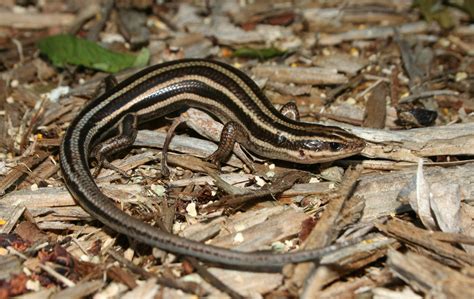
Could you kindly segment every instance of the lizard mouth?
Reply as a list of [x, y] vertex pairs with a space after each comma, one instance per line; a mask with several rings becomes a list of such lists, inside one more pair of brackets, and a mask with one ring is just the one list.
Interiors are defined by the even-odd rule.
[[333, 143], [329, 143], [325, 152], [319, 152], [313, 153], [309, 152], [304, 158], [301, 154], [301, 158], [305, 159], [306, 157], [308, 163], [310, 160], [314, 163], [321, 163], [333, 161], [341, 159], [355, 155], [359, 153], [364, 149], [366, 145], [365, 141], [361, 139], [357, 139], [348, 143], [339, 143], [335, 142]]

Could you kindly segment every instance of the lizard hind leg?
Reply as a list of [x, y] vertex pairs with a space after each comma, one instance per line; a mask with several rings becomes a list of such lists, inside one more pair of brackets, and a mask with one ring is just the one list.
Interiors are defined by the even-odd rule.
[[234, 145], [237, 141], [240, 145], [247, 143], [249, 139], [247, 134], [245, 130], [237, 122], [231, 121], [225, 124], [222, 130], [220, 139], [219, 144], [217, 150], [213, 153], [206, 159], [220, 168], [220, 164], [228, 159], [234, 148]]
[[137, 128], [137, 115], [129, 113], [125, 115], [119, 123], [118, 126], [118, 133], [117, 135], [105, 140], [94, 147], [91, 154], [97, 160], [97, 165], [93, 174], [93, 178], [97, 176], [102, 168], [108, 168], [116, 171], [126, 178], [130, 177], [126, 172], [110, 163], [108, 159], [113, 155], [132, 146], [137, 136], [138, 129]]

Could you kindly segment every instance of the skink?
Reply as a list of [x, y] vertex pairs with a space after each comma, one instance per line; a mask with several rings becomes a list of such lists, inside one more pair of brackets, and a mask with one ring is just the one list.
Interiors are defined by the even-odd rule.
[[160, 230], [127, 214], [114, 205], [111, 199], [102, 193], [94, 181], [89, 168], [89, 157], [110, 154], [133, 143], [138, 125], [186, 107], [194, 107], [208, 111], [226, 124], [232, 124], [223, 135], [227, 141], [220, 145], [217, 153], [212, 157], [219, 162], [228, 154], [229, 140], [235, 140], [248, 150], [263, 157], [305, 164], [319, 163], [344, 158], [358, 153], [364, 148], [364, 141], [340, 128], [296, 121], [281, 114], [271, 103], [252, 80], [241, 71], [221, 62], [199, 59], [190, 59], [169, 62], [150, 67], [128, 78], [89, 103], [71, 123], [64, 136], [60, 149], [60, 162], [65, 185], [72, 195], [85, 210], [97, 219], [114, 230], [146, 244], [174, 253], [224, 265], [248, 268], [281, 267], [285, 264], [316, 260], [346, 244], [334, 245], [321, 249], [279, 254], [255, 252], [245, 253], [212, 246], [182, 238]]

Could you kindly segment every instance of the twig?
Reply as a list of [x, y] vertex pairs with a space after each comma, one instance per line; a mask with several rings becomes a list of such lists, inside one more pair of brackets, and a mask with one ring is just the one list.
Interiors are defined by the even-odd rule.
[[227, 294], [232, 298], [237, 299], [245, 298], [225, 284], [215, 276], [211, 273], [194, 258], [192, 257], [186, 257], [186, 259], [194, 268], [201, 277], [207, 282], [219, 290]]
[[18, 53], [20, 60], [20, 64], [23, 64], [24, 60], [23, 49], [21, 42], [17, 39], [15, 38], [11, 38], [12, 42], [14, 43], [17, 48]]
[[[204, 210], [209, 211], [221, 207], [234, 207], [240, 206], [252, 200], [254, 200], [268, 196], [275, 196], [291, 188], [295, 183], [309, 178], [309, 174], [301, 171], [289, 171], [279, 175], [272, 180], [274, 184], [267, 184], [261, 190], [246, 191], [244, 195], [240, 189], [238, 194], [232, 194], [223, 197], [218, 201], [207, 206]], [[220, 188], [224, 185], [229, 185], [220, 178], [216, 181], [216, 185]], [[230, 186], [234, 189], [236, 187]]]
[[165, 177], [169, 177], [170, 173], [170, 171], [168, 167], [167, 158], [168, 151], [170, 143], [173, 137], [174, 133], [177, 128], [181, 123], [186, 122], [181, 117], [177, 117], [179, 118], [174, 119], [172, 124], [168, 130], [166, 136], [163, 146], [162, 152], [161, 165], [161, 175]]
[[450, 90], [432, 90], [430, 91], [425, 91], [402, 98], [399, 102], [400, 103], [405, 103], [412, 102], [418, 99], [423, 98], [435, 96], [444, 95], [456, 96], [459, 95], [459, 92]]
[[115, 1], [113, 0], [108, 0], [104, 4], [99, 17], [100, 18], [93, 28], [91, 28], [87, 35], [87, 39], [92, 41], [96, 41], [100, 32], [104, 27], [106, 23], [110, 16], [112, 9], [114, 6]]

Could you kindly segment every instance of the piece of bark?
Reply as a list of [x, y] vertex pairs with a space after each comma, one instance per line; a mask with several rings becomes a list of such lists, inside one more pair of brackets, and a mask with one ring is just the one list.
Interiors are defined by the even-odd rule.
[[266, 83], [266, 88], [268, 89], [269, 88], [274, 90], [281, 94], [293, 96], [310, 95], [312, 90], [312, 86], [308, 84], [309, 85], [300, 85], [288, 84], [272, 81], [270, 81]]
[[[399, 247], [399, 244], [393, 239], [384, 237], [379, 234], [373, 234], [366, 242], [362, 242], [356, 245], [345, 248], [322, 258], [318, 269], [311, 278], [313, 281], [310, 287], [305, 288], [306, 292], [300, 295], [303, 297], [319, 292], [319, 288], [335, 280], [339, 279], [343, 276], [353, 271], [356, 271], [377, 260], [385, 256], [389, 247]], [[291, 289], [295, 286], [287, 282], [287, 287]], [[330, 265], [338, 265], [335, 267]]]
[[335, 53], [328, 56], [315, 56], [313, 59], [313, 63], [317, 66], [328, 69], [335, 69], [340, 72], [346, 73], [350, 75], [354, 75], [360, 70], [368, 64], [368, 60], [362, 57], [355, 57], [348, 54], [342, 53]]
[[366, 116], [362, 125], [365, 127], [382, 129], [385, 127], [386, 115], [387, 100], [388, 92], [388, 88], [387, 84], [382, 82], [375, 87], [370, 93], [367, 100], [365, 114]]
[[[68, 30], [69, 33], [75, 35], [87, 21], [91, 19], [96, 16], [100, 15], [101, 9], [100, 5], [93, 3], [89, 3], [89, 5], [82, 7], [78, 12], [76, 16], [74, 21], [70, 26]], [[91, 40], [97, 40], [93, 38], [92, 38]]]
[[26, 173], [44, 160], [51, 154], [45, 151], [39, 150], [34, 153], [33, 155], [25, 157], [20, 159], [18, 165], [7, 174], [0, 182], [0, 195], [5, 194], [6, 190], [14, 184], [19, 179]]
[[[412, 162], [399, 162], [384, 160], [365, 160], [361, 162], [367, 171], [371, 170], [380, 171], [385, 171], [404, 170], [413, 169], [417, 166]], [[458, 161], [436, 162], [424, 162], [424, 166], [429, 168], [436, 167], [441, 167], [445, 168], [459, 166], [468, 164], [474, 162], [474, 159], [469, 159], [467, 160]]]
[[399, 103], [400, 97], [401, 92], [402, 92], [401, 88], [401, 84], [399, 76], [401, 67], [397, 65], [392, 70], [390, 76], [390, 90], [391, 106], [393, 107], [397, 107]]
[[48, 238], [46, 234], [41, 231], [36, 225], [28, 221], [21, 221], [16, 227], [14, 232], [19, 235], [22, 239], [31, 243], [31, 244], [38, 243], [47, 242]]
[[[410, 206], [403, 199], [409, 192], [414, 190], [415, 186], [411, 183], [415, 180], [416, 170], [412, 169], [390, 173], [378, 174], [369, 174], [362, 176], [353, 195], [364, 197], [365, 203], [364, 215], [361, 221], [366, 222], [382, 216], [388, 215], [391, 213], [401, 213], [411, 210]], [[433, 167], [424, 169], [425, 179], [430, 183], [441, 182], [446, 183], [455, 182], [461, 186], [461, 192], [464, 196], [463, 201], [471, 201], [471, 194], [474, 194], [474, 186], [472, 183], [472, 172], [474, 169], [474, 164], [467, 164], [465, 165], [448, 168]]]
[[396, 299], [401, 298], [420, 299], [425, 298], [421, 296], [411, 288], [408, 286], [404, 286], [404, 287], [393, 290], [386, 287], [380, 287], [372, 289], [371, 292], [373, 294], [373, 298], [379, 298], [392, 299], [390, 298]]
[[21, 262], [19, 258], [13, 255], [0, 255], [0, 280], [8, 280], [12, 274], [20, 274], [22, 271], [22, 267], [23, 269]]
[[143, 12], [135, 10], [129, 9], [120, 9], [118, 15], [119, 24], [119, 28], [121, 32], [130, 44], [133, 49], [137, 49], [147, 44], [148, 44], [150, 32], [146, 25], [147, 19], [147, 15]]
[[423, 79], [425, 75], [421, 67], [416, 61], [415, 53], [411, 49], [409, 44], [406, 40], [401, 38], [397, 30], [395, 30], [394, 40], [395, 40], [399, 47], [400, 52], [403, 63], [404, 68], [410, 79], [409, 83], [410, 87], [416, 84], [420, 84], [421, 79]]
[[37, 30], [42, 28], [51, 27], [62, 26], [66, 27], [72, 25], [75, 19], [75, 14], [59, 13], [15, 13], [11, 12], [1, 11], [0, 14], [0, 27], [11, 27], [21, 29], [30, 29]]
[[[282, 206], [275, 206], [256, 210], [246, 211], [245, 213], [235, 214], [227, 218], [221, 217], [208, 222], [197, 223], [186, 227], [179, 235], [198, 241], [205, 241], [212, 237], [218, 235], [210, 242], [215, 245], [227, 247], [231, 247], [245, 251], [268, 249], [270, 244], [275, 241], [293, 236], [298, 233], [301, 228], [301, 223], [308, 217], [298, 209]], [[284, 219], [294, 219], [290, 221]]]
[[379, 1], [367, 3], [357, 3], [352, 1], [345, 6], [323, 8], [319, 7], [306, 7], [302, 12], [302, 16], [307, 23], [309, 32], [323, 32], [330, 33], [335, 31], [339, 31], [345, 28], [353, 28], [355, 23], [374, 23], [378, 24], [383, 23], [389, 25], [403, 24], [410, 20], [410, 16], [403, 12], [410, 10], [409, 3], [404, 1], [393, 2]]
[[113, 266], [107, 269], [107, 274], [111, 279], [115, 281], [120, 282], [126, 285], [131, 289], [136, 288], [137, 284], [134, 277], [129, 273], [121, 268], [117, 266]]
[[468, 286], [474, 285], [474, 279], [426, 257], [410, 251], [404, 254], [391, 250], [388, 255], [387, 265], [395, 274], [414, 289], [422, 292], [427, 296], [431, 296], [435, 298], [474, 298], [474, 289]]
[[339, 228], [336, 222], [341, 215], [341, 213], [347, 199], [351, 197], [354, 185], [361, 174], [363, 168], [359, 167], [356, 169], [349, 169], [345, 174], [341, 186], [337, 189], [337, 194], [328, 204], [324, 212], [321, 216], [316, 227], [312, 231], [305, 243], [303, 247], [308, 249], [328, 246], [334, 239], [338, 233]]
[[[275, 26], [264, 24], [256, 25], [254, 29], [247, 31], [235, 25], [226, 17], [220, 17], [215, 19], [215, 21], [211, 26], [200, 23], [201, 24], [196, 24], [189, 30], [193, 32], [198, 32], [206, 35], [215, 37], [219, 44], [232, 45], [241, 45], [254, 43], [258, 43], [262, 44], [267, 43], [271, 44], [272, 43], [276, 44], [279, 42], [284, 42], [284, 37], [288, 38], [293, 36], [293, 45], [301, 43], [290, 28], [282, 26]], [[284, 47], [278, 47], [283, 50], [287, 49]]]
[[51, 298], [51, 297], [55, 290], [53, 289], [40, 289], [40, 290], [21, 295], [22, 296], [17, 296], [17, 298], [24, 299], [38, 299]]
[[[418, 165], [416, 178], [415, 182], [416, 186], [416, 196], [414, 192], [410, 192], [408, 197], [408, 201], [413, 210], [415, 211], [423, 224], [427, 229], [432, 230], [437, 230], [436, 222], [432, 214], [430, 196], [431, 198], [431, 185], [425, 179], [423, 172], [423, 164], [421, 160]], [[403, 193], [406, 190], [402, 190]]]
[[213, 274], [203, 265], [194, 257], [187, 257], [186, 262], [190, 263], [195, 270], [200, 276], [203, 279], [210, 284], [215, 288], [229, 296], [233, 299], [241, 299], [245, 298], [238, 293], [235, 289], [224, 283], [221, 277], [218, 278], [217, 276]]
[[41, 183], [44, 185], [46, 180], [58, 172], [60, 167], [59, 164], [55, 163], [50, 159], [46, 159], [40, 164], [31, 172], [30, 176], [25, 179], [19, 186], [20, 189], [24, 189], [29, 187], [33, 184], [40, 185]]
[[112, 249], [108, 249], [107, 252], [109, 254], [115, 259], [133, 272], [140, 275], [145, 278], [148, 279], [154, 278], [158, 284], [162, 285], [168, 288], [172, 288], [178, 290], [182, 292], [193, 294], [204, 297], [205, 293], [201, 286], [197, 285], [195, 282], [189, 281], [178, 280], [166, 277], [156, 277], [153, 273], [149, 272], [138, 266], [133, 263], [125, 258], [120, 254], [116, 252]]
[[369, 273], [361, 277], [354, 278], [347, 281], [341, 281], [333, 284], [327, 288], [321, 291], [316, 293], [308, 294], [307, 298], [352, 298], [354, 294], [358, 294], [362, 293], [362, 290], [371, 290], [377, 287], [381, 287], [388, 284], [394, 280], [393, 275], [388, 269], [389, 268], [384, 268], [380, 270], [377, 268], [372, 268]]
[[[300, 211], [283, 206], [276, 206], [255, 210], [245, 211], [247, 212], [232, 215], [227, 218], [221, 217], [214, 219], [209, 222], [203, 222], [194, 224], [186, 227], [180, 234], [181, 236], [198, 241], [206, 241], [210, 236], [214, 236], [219, 233], [222, 240], [221, 246], [231, 246], [232, 241], [229, 240], [242, 230], [263, 224], [267, 219], [272, 218], [277, 219], [281, 217], [286, 217], [286, 213], [295, 216], [295, 214], [297, 219], [303, 220], [307, 217]], [[296, 223], [296, 232], [300, 224]], [[221, 228], [225, 225], [225, 229]]]
[[428, 90], [426, 91], [420, 91], [408, 96], [401, 99], [400, 99], [399, 103], [411, 103], [415, 101], [415, 100], [432, 97], [445, 95], [450, 96], [459, 96], [459, 92], [452, 90]]
[[[27, 206], [32, 215], [38, 220], [40, 228], [42, 227], [41, 221], [59, 221], [84, 220], [91, 219], [88, 213], [78, 206], [66, 189], [62, 188], [41, 188], [35, 191], [27, 190], [23, 190], [12, 192], [7, 195], [0, 200], [0, 217], [7, 219], [11, 222], [21, 216], [22, 210], [19, 210], [19, 213], [13, 212], [17, 209], [24, 209], [23, 207]], [[146, 198], [141, 194], [145, 193], [145, 189], [137, 185], [106, 185], [102, 187], [103, 192], [109, 196], [120, 198], [125, 202], [131, 198], [138, 201]], [[9, 225], [5, 225], [1, 229], [8, 229]], [[20, 215], [16, 217], [11, 215]]]
[[8, 219], [6, 223], [0, 227], [0, 233], [7, 233], [11, 232], [18, 221], [25, 211], [26, 207], [22, 205], [13, 206], [13, 207], [7, 206], [10, 208], [6, 209], [1, 209], [0, 216], [0, 218], [4, 219]]
[[463, 40], [457, 36], [451, 35], [451, 33], [448, 37], [449, 41], [456, 45], [457, 46], [464, 51], [467, 55], [472, 56], [474, 56], [473, 44], [468, 42], [465, 41], [467, 40]]
[[[338, 195], [329, 202], [326, 207], [319, 220], [304, 243], [303, 248], [307, 249], [322, 248], [329, 245], [333, 242], [341, 228], [336, 223], [340, 215], [346, 201], [351, 195], [355, 183], [361, 173], [362, 169], [363, 168], [359, 167], [356, 169], [351, 169], [347, 170], [344, 176], [341, 187], [338, 191]], [[294, 273], [291, 279], [291, 284], [301, 287], [306, 280], [306, 288], [314, 291], [320, 287], [318, 282], [311, 278], [317, 274], [312, 274], [316, 267], [315, 263], [307, 262], [305, 263], [301, 263], [295, 266]], [[325, 271], [324, 269], [318, 271]]]
[[40, 228], [42, 230], [67, 230], [72, 229], [75, 225], [68, 223], [57, 221], [43, 221], [38, 223], [38, 228]]
[[49, 298], [55, 299], [66, 298], [76, 298], [78, 299], [86, 297], [92, 294], [97, 291], [104, 286], [104, 282], [100, 280], [93, 280], [91, 281], [81, 282], [73, 286], [52, 294]]
[[370, 141], [366, 147], [362, 152], [364, 156], [381, 159], [389, 159], [397, 161], [407, 161], [418, 162], [420, 157], [467, 155], [474, 156], [474, 123], [457, 124], [399, 131], [391, 131], [352, 127], [348, 130], [364, 139]]
[[[357, 29], [341, 33], [320, 35], [319, 44], [325, 46], [339, 44], [345, 41], [349, 41], [365, 39], [387, 38], [394, 35], [394, 30], [392, 26], [382, 26], [378, 27], [373, 27], [365, 29]], [[411, 34], [422, 33], [430, 30], [434, 26], [422, 21], [418, 22], [408, 23], [402, 25], [397, 28], [401, 34]]]
[[186, 33], [182, 34], [178, 33], [173, 40], [170, 41], [169, 45], [171, 48], [182, 49], [184, 52], [184, 58], [206, 58], [213, 45], [211, 41], [202, 34], [200, 33], [189, 33], [191, 34]]
[[[411, 20], [407, 15], [402, 12], [398, 10], [376, 11], [373, 7], [369, 6], [367, 7], [363, 7], [360, 9], [347, 7], [343, 12], [342, 20], [347, 23], [369, 23], [378, 24], [382, 23], [386, 25], [393, 25], [402, 24]], [[378, 2], [380, 3], [374, 3], [375, 6], [385, 3]]]
[[434, 232], [431, 232], [431, 236], [435, 239], [441, 241], [453, 243], [458, 243], [465, 244], [474, 245], [474, 236], [470, 236], [462, 234], [453, 233], [449, 233], [438, 231]]
[[[241, 295], [247, 298], [254, 298], [260, 294], [265, 294], [277, 288], [281, 283], [283, 279], [283, 275], [279, 273], [264, 273], [241, 271], [216, 268], [208, 268], [211, 273], [222, 280], [226, 284], [235, 290]], [[223, 294], [212, 288], [206, 283], [202, 281], [201, 283], [203, 287], [218, 298], [222, 297]], [[192, 279], [196, 279], [196, 274], [185, 276], [186, 280]]]
[[112, 10], [114, 6], [115, 2], [114, 0], [107, 0], [109, 1], [105, 1], [99, 9], [97, 9], [96, 15], [97, 20], [89, 30], [87, 34], [87, 38], [88, 40], [96, 42], [98, 40], [100, 32], [102, 31], [106, 24], [109, 19]]
[[[13, 212], [24, 207], [28, 207], [29, 211], [39, 220], [38, 226], [42, 228], [41, 220], [50, 221], [56, 221], [60, 220], [64, 221], [77, 220], [90, 220], [91, 218], [89, 214], [79, 207], [68, 191], [63, 188], [41, 188], [35, 191], [27, 190], [23, 190], [12, 192], [7, 195], [0, 200], [0, 216], [11, 221], [20, 217], [23, 210], [19, 210], [19, 213]], [[138, 201], [146, 199], [142, 194], [145, 194], [145, 189], [138, 185], [132, 185], [106, 185], [102, 186], [102, 191], [108, 196], [115, 198], [121, 198], [124, 203], [128, 201]], [[11, 225], [5, 225], [1, 229], [8, 229]], [[11, 215], [19, 215], [14, 217]]]
[[419, 162], [416, 178], [416, 186], [414, 186], [415, 181], [412, 181], [407, 187], [402, 190], [400, 198], [405, 202], [408, 201], [426, 228], [433, 231], [441, 230], [445, 232], [458, 233], [465, 230], [462, 224], [462, 203], [463, 197], [461, 192], [461, 188], [458, 183], [452, 180], [428, 183], [424, 177], [423, 164]]
[[438, 241], [430, 238], [430, 232], [416, 227], [413, 225], [404, 221], [395, 218], [384, 224], [376, 224], [378, 229], [398, 239], [408, 242], [413, 245], [422, 247], [422, 248], [430, 251], [440, 259], [448, 263], [453, 263], [459, 266], [474, 265], [474, 255], [469, 254], [449, 244]]
[[263, 77], [276, 82], [301, 84], [320, 85], [326, 85], [343, 84], [349, 82], [346, 76], [342, 74], [338, 74], [335, 69], [329, 69], [314, 67], [296, 67], [278, 66], [258, 65], [252, 69], [253, 74], [259, 77]]
[[37, 77], [37, 69], [35, 65], [34, 61], [27, 61], [15, 68], [8, 71], [7, 74], [10, 75], [11, 80], [18, 80], [18, 82], [23, 83], [28, 83], [34, 81]]
[[129, 288], [125, 285], [120, 283], [115, 282], [111, 282], [101, 290], [97, 291], [94, 295], [94, 297], [99, 298], [119, 297], [125, 293], [128, 289]]
[[248, 217], [243, 218], [244, 214], [240, 216], [241, 219], [237, 225], [235, 222], [228, 222], [226, 231], [233, 233], [213, 238], [209, 243], [213, 245], [244, 251], [252, 251], [266, 249], [270, 249], [271, 244], [276, 241], [283, 240], [295, 235], [300, 231], [302, 221], [308, 217], [302, 211], [292, 208], [288, 208], [277, 214], [266, 216], [265, 214], [271, 211], [266, 209], [259, 210], [260, 217], [265, 221], [258, 224], [251, 224], [256, 220]]
[[341, 103], [343, 104], [333, 105], [324, 112], [313, 113], [311, 114], [320, 119], [327, 119], [327, 123], [333, 120], [339, 123], [335, 126], [345, 126], [342, 124], [347, 124], [356, 126], [360, 127], [362, 123], [364, 115], [364, 110], [360, 107], [351, 104], [345, 103]]
[[121, 298], [126, 299], [147, 298], [155, 298], [155, 297], [158, 293], [159, 289], [159, 285], [157, 285], [157, 279], [155, 278], [151, 278], [146, 281], [146, 282], [142, 284], [130, 291], [124, 294], [123, 294]]

